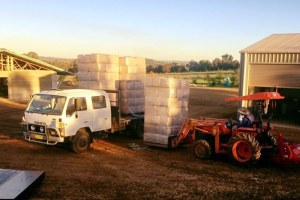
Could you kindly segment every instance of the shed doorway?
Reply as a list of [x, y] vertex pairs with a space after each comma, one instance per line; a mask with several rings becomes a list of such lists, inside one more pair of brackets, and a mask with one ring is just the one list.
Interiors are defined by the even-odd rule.
[[8, 79], [6, 78], [1, 77], [0, 80], [0, 97], [3, 97], [8, 98]]

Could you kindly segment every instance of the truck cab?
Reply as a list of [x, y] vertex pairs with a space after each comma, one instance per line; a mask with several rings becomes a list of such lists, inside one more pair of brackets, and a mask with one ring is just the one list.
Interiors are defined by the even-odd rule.
[[73, 89], [71, 90], [48, 90], [35, 94], [30, 101], [26, 109], [22, 120], [23, 132], [24, 136], [27, 141], [41, 143], [49, 145], [54, 145], [58, 143], [71, 142], [71, 144], [73, 151], [80, 153], [88, 149], [93, 137], [93, 133], [101, 131], [110, 130], [112, 127], [112, 117], [110, 100], [107, 92], [100, 90]]

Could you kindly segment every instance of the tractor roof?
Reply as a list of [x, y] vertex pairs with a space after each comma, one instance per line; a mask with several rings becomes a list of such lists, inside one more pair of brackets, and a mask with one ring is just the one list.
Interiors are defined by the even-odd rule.
[[249, 100], [277, 100], [284, 99], [285, 97], [280, 95], [278, 92], [260, 92], [250, 95], [234, 97], [226, 98], [225, 101], [230, 102], [238, 101]]

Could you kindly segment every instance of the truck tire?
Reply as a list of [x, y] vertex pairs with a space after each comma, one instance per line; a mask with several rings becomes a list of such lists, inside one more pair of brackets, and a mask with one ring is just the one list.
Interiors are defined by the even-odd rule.
[[211, 158], [211, 148], [209, 144], [206, 140], [199, 140], [195, 143], [194, 147], [194, 151], [195, 157], [203, 160], [207, 160]]
[[243, 166], [249, 166], [256, 163], [260, 158], [261, 154], [261, 148], [258, 141], [252, 136], [250, 134], [242, 133], [236, 135], [232, 137], [228, 144], [228, 153], [230, 158], [236, 163]]
[[138, 120], [136, 121], [128, 127], [127, 132], [126, 130], [126, 134], [130, 137], [134, 139], [142, 139], [144, 134], [144, 122], [142, 121]]
[[134, 131], [134, 138], [138, 139], [142, 139], [144, 135], [144, 123], [142, 122], [137, 122], [136, 127], [136, 129]]
[[85, 131], [81, 130], [79, 130], [76, 134], [74, 139], [71, 144], [72, 150], [76, 153], [82, 153], [88, 150], [90, 146], [90, 138], [89, 134]]

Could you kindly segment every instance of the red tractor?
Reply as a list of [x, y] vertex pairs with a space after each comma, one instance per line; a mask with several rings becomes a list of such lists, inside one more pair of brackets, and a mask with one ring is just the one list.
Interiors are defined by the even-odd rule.
[[[300, 144], [289, 143], [281, 134], [278, 134], [277, 139], [269, 132], [273, 129], [270, 124], [276, 105], [276, 101], [285, 98], [276, 92], [260, 92], [252, 95], [224, 99], [229, 102], [248, 100], [256, 101], [258, 120], [253, 123], [251, 127], [244, 127], [234, 128], [235, 123], [230, 120], [223, 119], [207, 118], [202, 117], [198, 119], [187, 119], [176, 137], [171, 138], [171, 147], [175, 147], [181, 144], [194, 143], [194, 152], [196, 157], [202, 159], [208, 159], [215, 154], [219, 154], [228, 155], [232, 160], [238, 164], [246, 166], [254, 164], [258, 161], [264, 159], [274, 161], [279, 164], [300, 164]], [[267, 117], [266, 123], [263, 122], [263, 116]]]

